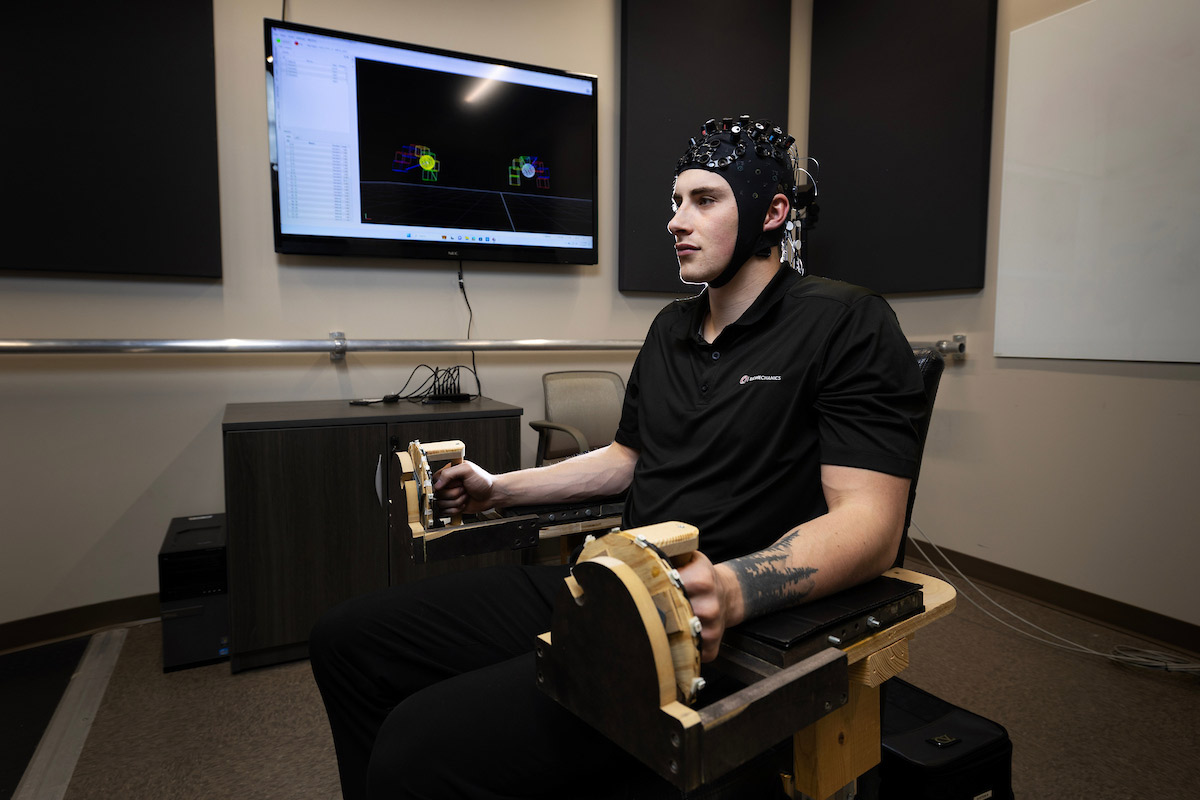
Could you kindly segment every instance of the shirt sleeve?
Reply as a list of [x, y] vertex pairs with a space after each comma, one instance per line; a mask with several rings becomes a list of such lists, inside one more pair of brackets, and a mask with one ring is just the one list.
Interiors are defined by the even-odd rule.
[[640, 431], [638, 410], [640, 395], [641, 384], [639, 376], [643, 355], [640, 351], [633, 365], [627, 382], [620, 421], [614, 438], [616, 442], [639, 452], [643, 449]]
[[923, 382], [911, 349], [890, 306], [879, 295], [867, 295], [851, 304], [830, 334], [819, 374], [819, 389], [815, 407], [819, 417], [821, 463], [868, 469], [907, 478], [915, 477], [920, 457], [916, 425], [926, 406]]

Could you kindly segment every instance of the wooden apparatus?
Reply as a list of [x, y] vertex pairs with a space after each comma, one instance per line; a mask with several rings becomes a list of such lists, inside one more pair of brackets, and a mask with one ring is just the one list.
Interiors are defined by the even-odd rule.
[[[627, 531], [614, 532], [598, 538], [589, 538], [579, 555], [578, 564], [603, 558], [615, 559], [632, 569], [651, 599], [658, 621], [666, 635], [670, 657], [670, 670], [663, 664], [663, 674], [658, 677], [665, 683], [669, 677], [675, 685], [677, 699], [688, 704], [694, 702], [704, 683], [700, 676], [699, 619], [695, 617], [672, 561], [679, 564], [690, 558], [698, 543], [698, 530], [693, 526], [676, 522], [669, 522]], [[573, 576], [566, 579], [567, 586], [577, 601], [583, 597], [584, 590]], [[645, 621], [648, 627], [653, 623], [652, 619]]]
[[434, 474], [442, 466], [461, 463], [465, 456], [465, 444], [458, 439], [424, 444], [414, 439], [405, 450], [397, 450], [391, 455], [399, 463], [399, 470], [392, 471], [400, 485], [400, 491], [389, 494], [400, 498], [399, 507], [391, 509], [391, 515], [405, 521], [412, 538], [412, 560], [417, 563], [426, 563], [452, 557], [531, 547], [538, 543], [538, 518], [533, 514], [463, 523], [460, 514], [444, 519], [437, 517], [433, 489]]
[[[629, 538], [654, 538], [660, 525], [609, 534], [588, 545], [607, 552], [577, 563], [557, 596], [551, 631], [537, 638], [537, 684], [547, 693], [681, 789], [690, 790], [727, 772], [847, 701], [847, 669], [845, 655], [831, 648], [706, 706], [694, 708], [686, 704], [696, 689], [685, 657], [685, 671], [678, 677], [668, 629], [692, 618], [689, 605], [668, 623], [653, 592], [620, 556], [632, 553]], [[677, 530], [694, 528], [677, 523], [665, 523]]]
[[[683, 563], [697, 547], [698, 530], [684, 523], [664, 523], [643, 528], [609, 533], [588, 541], [572, 573], [559, 589], [550, 630], [536, 639], [538, 687], [677, 787], [688, 792], [717, 779], [791, 736], [794, 742], [793, 774], [782, 776], [788, 795], [799, 800], [836, 798], [880, 760], [879, 686], [908, 665], [907, 639], [920, 627], [954, 609], [955, 592], [946, 582], [903, 569], [891, 569], [884, 575], [920, 585], [924, 610], [850, 642], [823, 648], [811, 637], [805, 647], [778, 651], [770, 660], [730, 643], [738, 637], [727, 636], [715, 666], [745, 686], [725, 696], [706, 697], [699, 667], [698, 624], [671, 562]], [[401, 485], [389, 495], [400, 498], [391, 510], [394, 528], [410, 532], [412, 560], [418, 563], [536, 545], [540, 527], [606, 524], [612, 517], [563, 523], [533, 514], [472, 522], [438, 519], [432, 488], [436, 467], [464, 459], [464, 443], [454, 440], [427, 444], [416, 441], [393, 454], [400, 468], [388, 471]], [[837, 596], [854, 598], [855, 588]]]
[[[433, 472], [430, 461], [458, 464], [464, 460], [465, 444], [457, 439], [423, 445], [418, 439], [411, 442], [405, 454], [399, 454], [404, 475], [410, 525], [415, 537], [419, 530], [422, 535], [434, 528], [434, 516]], [[449, 524], [461, 525], [461, 515], [454, 515]]]
[[714, 780], [789, 737], [794, 737], [794, 774], [782, 776], [790, 797], [823, 799], [833, 797], [880, 761], [879, 685], [908, 665], [907, 639], [917, 629], [954, 608], [954, 590], [942, 581], [898, 568], [885, 574], [922, 585], [926, 610], [841, 648], [828, 647], [790, 666], [779, 667], [723, 644], [716, 666], [746, 686], [706, 704], [702, 682], [698, 682], [695, 629], [690, 605], [670, 577], [669, 557], [688, 557], [695, 548], [695, 528], [677, 522], [611, 533], [589, 542], [557, 595], [551, 630], [537, 638], [537, 682], [540, 688], [681, 790], [690, 791]]

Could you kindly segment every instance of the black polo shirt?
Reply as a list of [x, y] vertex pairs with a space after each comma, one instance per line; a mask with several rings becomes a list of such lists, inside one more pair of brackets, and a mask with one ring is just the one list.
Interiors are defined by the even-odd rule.
[[715, 563], [765, 548], [792, 528], [827, 511], [820, 480], [821, 464], [858, 467], [911, 478], [917, 469], [918, 447], [915, 422], [925, 405], [923, 384], [911, 350], [890, 307], [882, 297], [861, 287], [811, 276], [803, 277], [784, 267], [748, 309], [710, 344], [698, 334], [708, 310], [708, 292], [673, 303], [657, 314], [631, 372], [616, 441], [640, 452], [625, 509], [626, 528], [679, 519], [700, 528], [700, 547]]

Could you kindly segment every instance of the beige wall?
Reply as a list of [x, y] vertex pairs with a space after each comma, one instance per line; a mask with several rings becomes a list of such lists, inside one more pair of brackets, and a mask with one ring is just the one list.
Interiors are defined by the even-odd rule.
[[985, 289], [977, 295], [892, 299], [910, 339], [950, 333], [967, 333], [970, 358], [947, 369], [932, 422], [914, 520], [939, 544], [973, 556], [1192, 623], [1200, 623], [1192, 568], [1200, 559], [1200, 512], [1193, 487], [1200, 470], [1200, 365], [993, 358], [992, 353], [1009, 33], [1079, 4], [1078, 0], [1000, 0], [999, 9]]
[[[938, 542], [958, 551], [1198, 624], [1188, 572], [1200, 556], [1190, 477], [1200, 473], [1198, 366], [992, 359], [991, 354], [1007, 32], [1075, 4], [1071, 1], [1001, 0], [987, 288], [978, 293], [892, 299], [913, 340], [965, 332], [971, 356], [947, 370], [930, 436], [915, 520]], [[464, 360], [455, 354], [350, 355], [338, 366], [322, 355], [106, 356], [0, 357], [0, 622], [157, 591], [155, 557], [169, 518], [223, 509], [220, 423], [224, 403], [375, 395], [398, 388], [415, 363], [449, 366]], [[0, 277], [0, 338], [323, 338], [333, 329], [355, 338], [463, 338], [468, 319], [450, 262], [350, 262], [277, 256], [271, 244], [260, 19], [280, 13], [278, 1], [214, 0], [224, 281], [214, 284]], [[639, 338], [665, 298], [622, 295], [615, 290], [618, 50], [616, 0], [452, 0], [433, 4], [300, 0], [288, 4], [295, 21], [594, 73], [600, 79], [601, 264], [591, 267], [465, 265], [478, 338]], [[525, 407], [527, 420], [542, 414], [539, 375], [549, 368], [589, 367], [627, 371], [633, 354], [480, 354], [485, 394]], [[792, 130], [806, 127], [808, 0], [796, 0]], [[522, 460], [531, 463], [534, 438], [525, 430]]]

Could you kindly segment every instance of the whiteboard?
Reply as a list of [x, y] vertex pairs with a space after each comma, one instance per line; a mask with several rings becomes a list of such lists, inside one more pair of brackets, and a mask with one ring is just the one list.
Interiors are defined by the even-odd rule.
[[1200, 360], [1200, 3], [1196, 0], [1094, 0], [1011, 33], [1002, 178], [994, 352], [996, 356], [1192, 362]]

